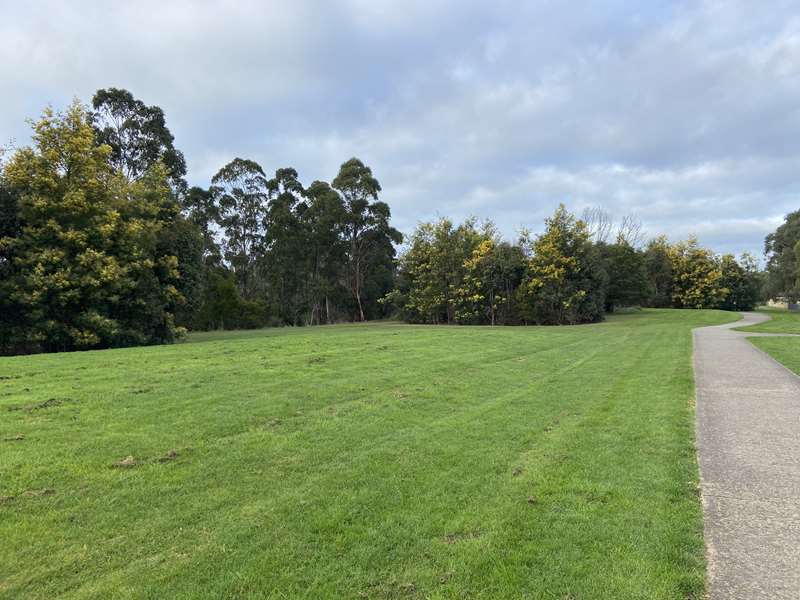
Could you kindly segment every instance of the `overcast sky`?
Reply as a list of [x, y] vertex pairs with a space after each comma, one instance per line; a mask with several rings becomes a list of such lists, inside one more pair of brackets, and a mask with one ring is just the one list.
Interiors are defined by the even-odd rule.
[[13, 2], [0, 0], [0, 144], [13, 138], [18, 146], [29, 142], [26, 118], [36, 117], [47, 103], [62, 109], [74, 96], [87, 102], [98, 87], [124, 87], [146, 103], [162, 106], [178, 147], [187, 157], [190, 184], [204, 185], [221, 166], [236, 156], [255, 159], [268, 171], [294, 165], [304, 182], [334, 178], [339, 164], [354, 155], [373, 167], [398, 228], [408, 233], [417, 222], [441, 215], [459, 219], [469, 215], [492, 218], [509, 238], [522, 226], [538, 231], [542, 221], [561, 201], [578, 214], [587, 206], [601, 206], [617, 217], [632, 214], [641, 219], [647, 231], [677, 239], [693, 233], [718, 252], [762, 251], [763, 236], [777, 226], [786, 212], [800, 208], [800, 14], [796, 0], [664, 2], [658, 0], [575, 2], [429, 0], [265, 1]]

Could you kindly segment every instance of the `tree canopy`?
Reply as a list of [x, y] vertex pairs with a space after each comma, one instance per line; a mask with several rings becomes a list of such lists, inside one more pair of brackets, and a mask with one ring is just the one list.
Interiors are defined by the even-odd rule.
[[516, 242], [503, 240], [492, 222], [469, 218], [459, 224], [445, 217], [419, 224], [403, 246], [403, 235], [392, 225], [390, 206], [381, 199], [382, 188], [371, 168], [357, 157], [344, 161], [331, 181], [315, 180], [306, 187], [294, 167], [280, 167], [270, 176], [254, 159], [235, 157], [219, 169], [207, 187], [187, 185], [187, 168], [160, 107], [146, 104], [125, 89], [98, 89], [89, 108], [75, 102], [62, 114], [47, 108], [34, 126], [32, 145], [0, 159], [0, 353], [64, 350], [171, 342], [187, 328], [202, 329], [318, 324], [398, 316], [413, 322], [440, 324], [577, 324], [601, 320], [606, 312], [631, 306], [749, 310], [765, 295], [793, 300], [800, 299], [800, 211], [787, 215], [785, 222], [766, 238], [767, 272], [765, 277], [752, 256], [717, 255], [691, 238], [673, 243], [661, 235], [646, 243], [640, 221], [628, 215], [617, 224], [602, 208], [587, 209], [581, 220], [559, 205], [537, 237], [524, 232]]

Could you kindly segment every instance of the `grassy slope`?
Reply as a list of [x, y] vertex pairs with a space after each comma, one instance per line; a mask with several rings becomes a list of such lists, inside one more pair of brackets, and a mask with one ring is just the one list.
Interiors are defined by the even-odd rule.
[[[193, 343], [172, 346], [0, 359], [0, 496], [0, 598], [181, 598], [260, 597], [283, 598], [696, 598], [703, 588], [704, 559], [693, 435], [690, 327], [731, 321], [735, 315], [712, 312], [649, 311], [590, 326], [555, 328], [418, 327], [399, 325], [349, 326], [194, 336]], [[111, 467], [130, 454], [141, 463], [130, 469]], [[174, 448], [178, 457], [161, 463], [158, 459]]]
[[737, 328], [738, 331], [751, 332], [776, 333], [785, 333], [800, 334], [800, 312], [790, 312], [784, 309], [761, 309], [758, 311], [770, 316], [770, 320], [759, 324], [745, 327]]
[[[750, 342], [796, 373], [800, 374], [800, 338], [755, 338], [750, 338]], [[747, 332], [780, 333], [800, 334], [800, 312], [790, 312], [784, 309], [763, 309], [759, 311], [769, 315], [771, 320], [757, 325], [736, 329]]]
[[779, 338], [749, 338], [752, 343], [791, 370], [800, 375], [800, 338]]

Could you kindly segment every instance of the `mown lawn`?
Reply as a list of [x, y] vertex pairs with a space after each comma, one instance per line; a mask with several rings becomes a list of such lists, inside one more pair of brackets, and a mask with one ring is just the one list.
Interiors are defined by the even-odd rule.
[[676, 598], [699, 598], [704, 590], [705, 566], [693, 435], [691, 327], [734, 321], [738, 316], [714, 311], [645, 311], [596, 325], [558, 328], [426, 327], [388, 324], [194, 335], [189, 343], [172, 346], [0, 359], [0, 597], [5, 598]]
[[793, 312], [783, 309], [779, 309], [765, 308], [758, 311], [769, 316], [770, 320], [762, 323], [745, 327], [737, 328], [738, 331], [750, 332], [773, 333], [783, 333], [800, 334], [800, 312]]
[[768, 354], [773, 358], [794, 372], [800, 375], [800, 338], [762, 337], [758, 338], [750, 338], [750, 342]]
[[[800, 338], [762, 337], [753, 337], [748, 340], [779, 362], [796, 373], [800, 374]], [[747, 332], [777, 333], [800, 334], [800, 312], [793, 312], [783, 309], [761, 309], [760, 311], [770, 316], [770, 320], [757, 325], [737, 329], [737, 330]]]

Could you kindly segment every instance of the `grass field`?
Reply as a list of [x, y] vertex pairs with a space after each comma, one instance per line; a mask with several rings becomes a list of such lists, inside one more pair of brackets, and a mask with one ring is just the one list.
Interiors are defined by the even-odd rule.
[[800, 334], [800, 312], [791, 312], [785, 309], [779, 309], [763, 308], [758, 311], [770, 316], [770, 320], [762, 323], [745, 327], [737, 328], [738, 331], [751, 332], [774, 333], [783, 333]]
[[[762, 337], [752, 337], [749, 341], [768, 354], [773, 358], [794, 372], [800, 375], [800, 338]], [[760, 312], [770, 315], [770, 321], [753, 326], [738, 329], [741, 331], [754, 332], [800, 334], [800, 312], [790, 312], [784, 309], [763, 309]]]
[[188, 343], [170, 346], [0, 359], [0, 598], [600, 598], [701, 598], [705, 568], [693, 433], [691, 327], [733, 321], [738, 315], [709, 311], [644, 311], [596, 325], [555, 328], [428, 327], [387, 324], [193, 335]]

